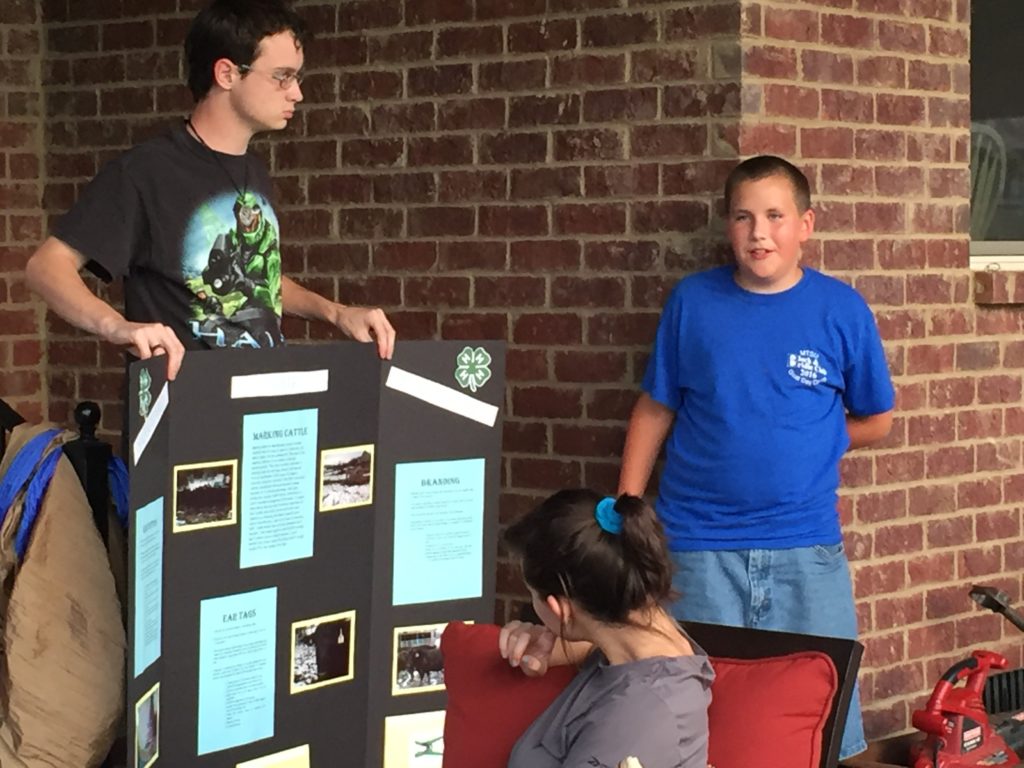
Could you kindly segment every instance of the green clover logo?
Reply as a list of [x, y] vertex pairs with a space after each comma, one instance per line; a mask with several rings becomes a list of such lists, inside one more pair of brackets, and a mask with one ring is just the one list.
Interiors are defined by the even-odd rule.
[[147, 369], [144, 368], [139, 371], [139, 391], [138, 395], [139, 405], [139, 414], [145, 420], [148, 416], [152, 402], [152, 396], [150, 391], [151, 383], [151, 376]]
[[488, 352], [482, 347], [472, 348], [466, 345], [457, 357], [457, 367], [454, 375], [456, 380], [463, 389], [469, 388], [474, 393], [480, 388], [484, 386], [491, 377], [490, 364], [492, 359]]

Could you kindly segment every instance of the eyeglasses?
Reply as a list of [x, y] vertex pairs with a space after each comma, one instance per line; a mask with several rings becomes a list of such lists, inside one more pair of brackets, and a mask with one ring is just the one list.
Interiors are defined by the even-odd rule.
[[269, 73], [261, 73], [254, 69], [249, 65], [236, 65], [240, 73], [245, 74], [252, 72], [256, 72], [259, 74], [266, 74], [272, 79], [276, 81], [282, 90], [288, 90], [294, 84], [302, 85], [306, 73], [302, 71], [282, 70], [275, 70]]

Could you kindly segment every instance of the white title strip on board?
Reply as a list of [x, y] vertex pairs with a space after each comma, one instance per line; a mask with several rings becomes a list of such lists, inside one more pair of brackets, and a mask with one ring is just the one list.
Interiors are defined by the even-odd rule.
[[282, 396], [315, 393], [328, 391], [329, 373], [327, 369], [308, 371], [294, 371], [232, 376], [231, 381], [231, 398], [235, 399]]
[[135, 439], [133, 445], [133, 464], [137, 465], [142, 454], [149, 443], [169, 403], [169, 384], [165, 382], [150, 411]]
[[497, 407], [476, 399], [456, 390], [400, 368], [392, 367], [389, 371], [385, 386], [404, 393], [427, 403], [478, 422], [490, 427], [494, 426], [498, 412]]

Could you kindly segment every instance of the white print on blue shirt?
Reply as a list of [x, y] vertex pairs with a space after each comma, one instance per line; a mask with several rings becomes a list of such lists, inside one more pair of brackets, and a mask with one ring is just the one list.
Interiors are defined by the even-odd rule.
[[796, 381], [807, 386], [816, 386], [827, 381], [827, 370], [820, 364], [818, 351], [803, 349], [798, 352], [789, 354], [788, 375]]

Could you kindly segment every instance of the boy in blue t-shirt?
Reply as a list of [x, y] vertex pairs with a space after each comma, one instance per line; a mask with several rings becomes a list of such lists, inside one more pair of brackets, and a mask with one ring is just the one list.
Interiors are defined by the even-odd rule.
[[[891, 428], [894, 394], [881, 341], [870, 309], [854, 288], [800, 264], [802, 247], [814, 231], [808, 179], [793, 164], [774, 156], [757, 156], [738, 164], [725, 183], [727, 230], [737, 264], [691, 275], [676, 285], [664, 309], [639, 399], [633, 410], [625, 442], [619, 492], [642, 496], [663, 443], [667, 454], [656, 503], [676, 564], [677, 616], [683, 619], [851, 638], [857, 635], [855, 606], [836, 508], [840, 458], [848, 450], [883, 440]], [[843, 738], [841, 758], [866, 748], [856, 691]]]

